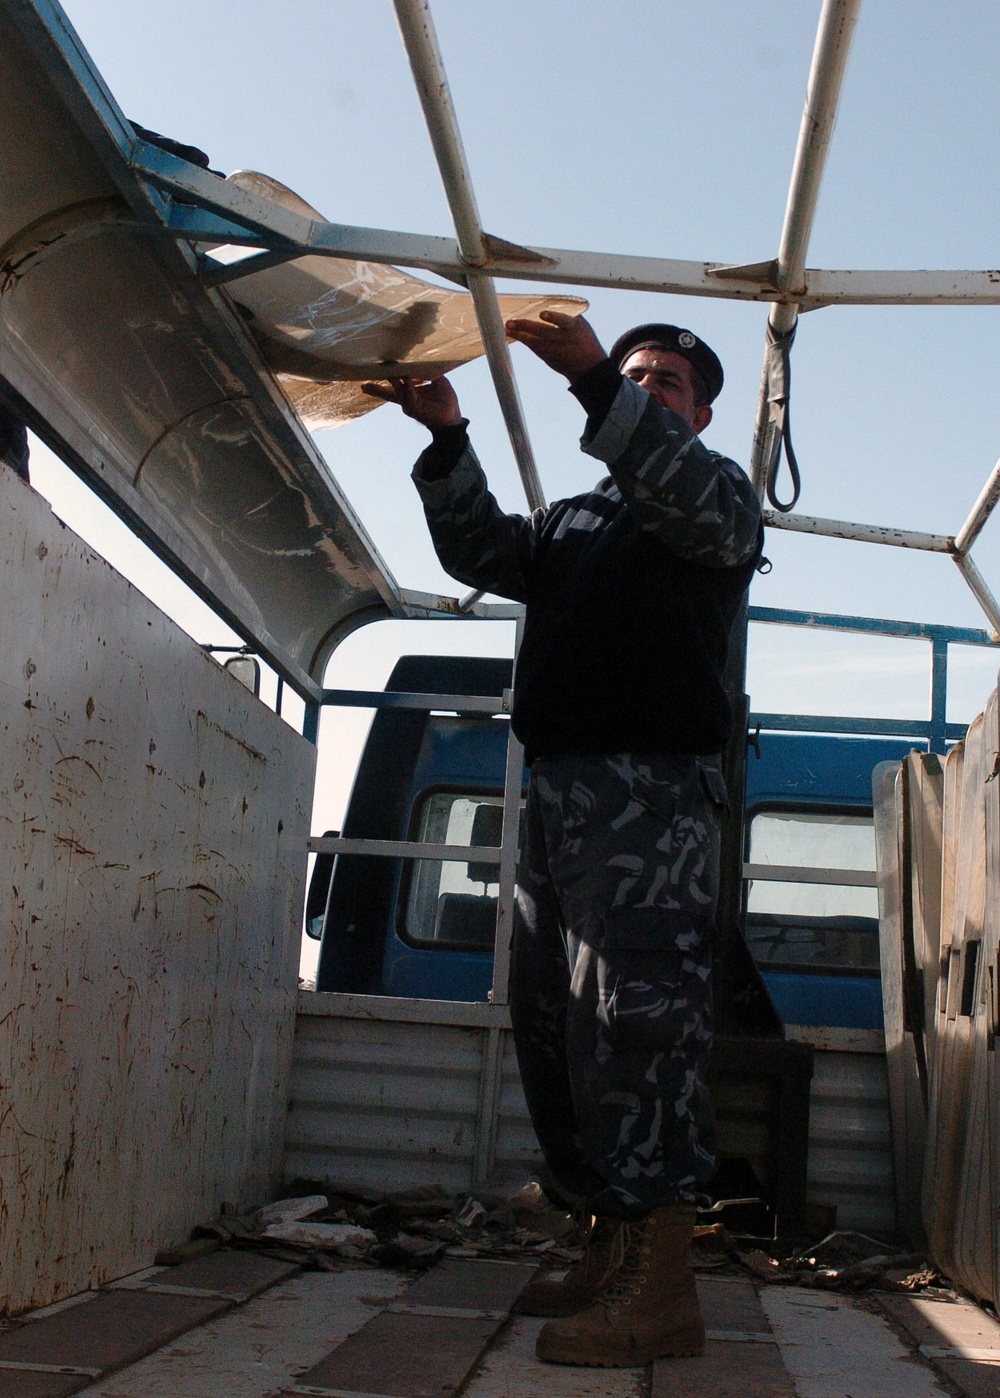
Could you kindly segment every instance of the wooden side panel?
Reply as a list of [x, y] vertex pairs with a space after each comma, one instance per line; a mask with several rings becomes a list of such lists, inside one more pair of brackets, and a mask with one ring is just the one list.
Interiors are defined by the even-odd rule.
[[912, 916], [912, 950], [915, 1010], [919, 1012], [919, 1024], [913, 1027], [919, 1035], [927, 1073], [933, 1058], [936, 1035], [935, 1004], [941, 937], [943, 805], [944, 774], [940, 759], [936, 754], [913, 751], [906, 758], [908, 810], [911, 851], [909, 869]]
[[873, 774], [873, 798], [878, 874], [880, 948], [891, 1125], [895, 1174], [897, 1228], [916, 1244], [922, 1239], [921, 1202], [925, 1132], [925, 1108], [914, 1038], [907, 1011], [904, 948], [905, 939], [910, 935], [907, 824], [902, 819], [905, 796], [903, 774], [897, 762], [877, 765]]
[[0, 860], [5, 876], [0, 887], [0, 1312], [41, 1305], [149, 1264], [155, 1252], [226, 1201], [257, 1203], [277, 1181], [294, 1021], [298, 949], [314, 751], [69, 531], [30, 487], [0, 468], [0, 594], [4, 599], [4, 644], [0, 651]]

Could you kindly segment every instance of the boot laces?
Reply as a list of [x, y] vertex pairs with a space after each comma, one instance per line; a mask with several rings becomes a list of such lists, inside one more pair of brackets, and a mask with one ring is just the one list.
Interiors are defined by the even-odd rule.
[[602, 1290], [600, 1301], [612, 1312], [630, 1304], [643, 1288], [650, 1263], [649, 1226], [646, 1219], [636, 1222], [625, 1222], [616, 1236], [612, 1254], [612, 1264], [609, 1268], [610, 1279]]

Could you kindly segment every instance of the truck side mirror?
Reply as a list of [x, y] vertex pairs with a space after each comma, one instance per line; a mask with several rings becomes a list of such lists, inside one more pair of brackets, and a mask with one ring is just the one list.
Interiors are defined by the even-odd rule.
[[[501, 805], [481, 804], [475, 809], [470, 840], [471, 845], [489, 847], [499, 846], [502, 838], [503, 809]], [[499, 879], [499, 866], [490, 863], [470, 861], [467, 866], [467, 876], [471, 882], [487, 884], [496, 883]]]
[[237, 655], [231, 657], [224, 662], [224, 668], [238, 680], [255, 695], [259, 697], [261, 673], [258, 661], [252, 656]]

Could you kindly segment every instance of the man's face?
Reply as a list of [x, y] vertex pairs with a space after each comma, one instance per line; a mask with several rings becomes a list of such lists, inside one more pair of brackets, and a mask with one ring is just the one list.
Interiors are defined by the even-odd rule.
[[674, 352], [656, 348], [646, 348], [635, 351], [622, 366], [623, 375], [639, 384], [661, 405], [677, 413], [698, 433], [704, 430], [712, 419], [712, 408], [707, 404], [697, 405], [691, 366], [688, 360]]

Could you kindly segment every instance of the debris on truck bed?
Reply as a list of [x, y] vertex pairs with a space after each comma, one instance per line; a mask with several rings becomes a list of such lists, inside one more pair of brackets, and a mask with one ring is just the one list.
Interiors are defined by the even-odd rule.
[[[340, 1187], [301, 1182], [291, 1187], [304, 1190], [245, 1215], [229, 1209], [195, 1229], [193, 1247], [206, 1240], [255, 1251], [308, 1268], [329, 1271], [360, 1265], [407, 1271], [423, 1271], [444, 1257], [496, 1259], [531, 1262], [562, 1269], [580, 1259], [586, 1235], [585, 1222], [551, 1204], [537, 1182], [506, 1191], [490, 1190], [450, 1195], [433, 1186], [395, 1195]], [[691, 1261], [697, 1272], [751, 1277], [766, 1283], [855, 1293], [870, 1290], [906, 1292], [951, 1298], [955, 1294], [922, 1253], [907, 1252], [883, 1240], [845, 1229], [796, 1249], [784, 1242], [739, 1234], [717, 1222], [696, 1228]]]
[[566, 1267], [581, 1257], [585, 1233], [570, 1213], [550, 1206], [537, 1183], [513, 1190], [450, 1195], [431, 1187], [394, 1195], [328, 1186], [323, 1194], [312, 1181], [299, 1186], [305, 1191], [243, 1215], [225, 1205], [219, 1216], [194, 1228], [193, 1238], [254, 1250], [307, 1267], [328, 1270], [357, 1264], [408, 1270], [424, 1270], [444, 1256], [522, 1260]]
[[837, 1231], [808, 1246], [789, 1251], [777, 1242], [731, 1234], [722, 1223], [696, 1229], [692, 1252], [694, 1270], [751, 1274], [754, 1278], [768, 1283], [852, 1292], [868, 1290], [918, 1292], [950, 1297], [956, 1295], [923, 1253], [907, 1252], [886, 1242], [857, 1232]]

